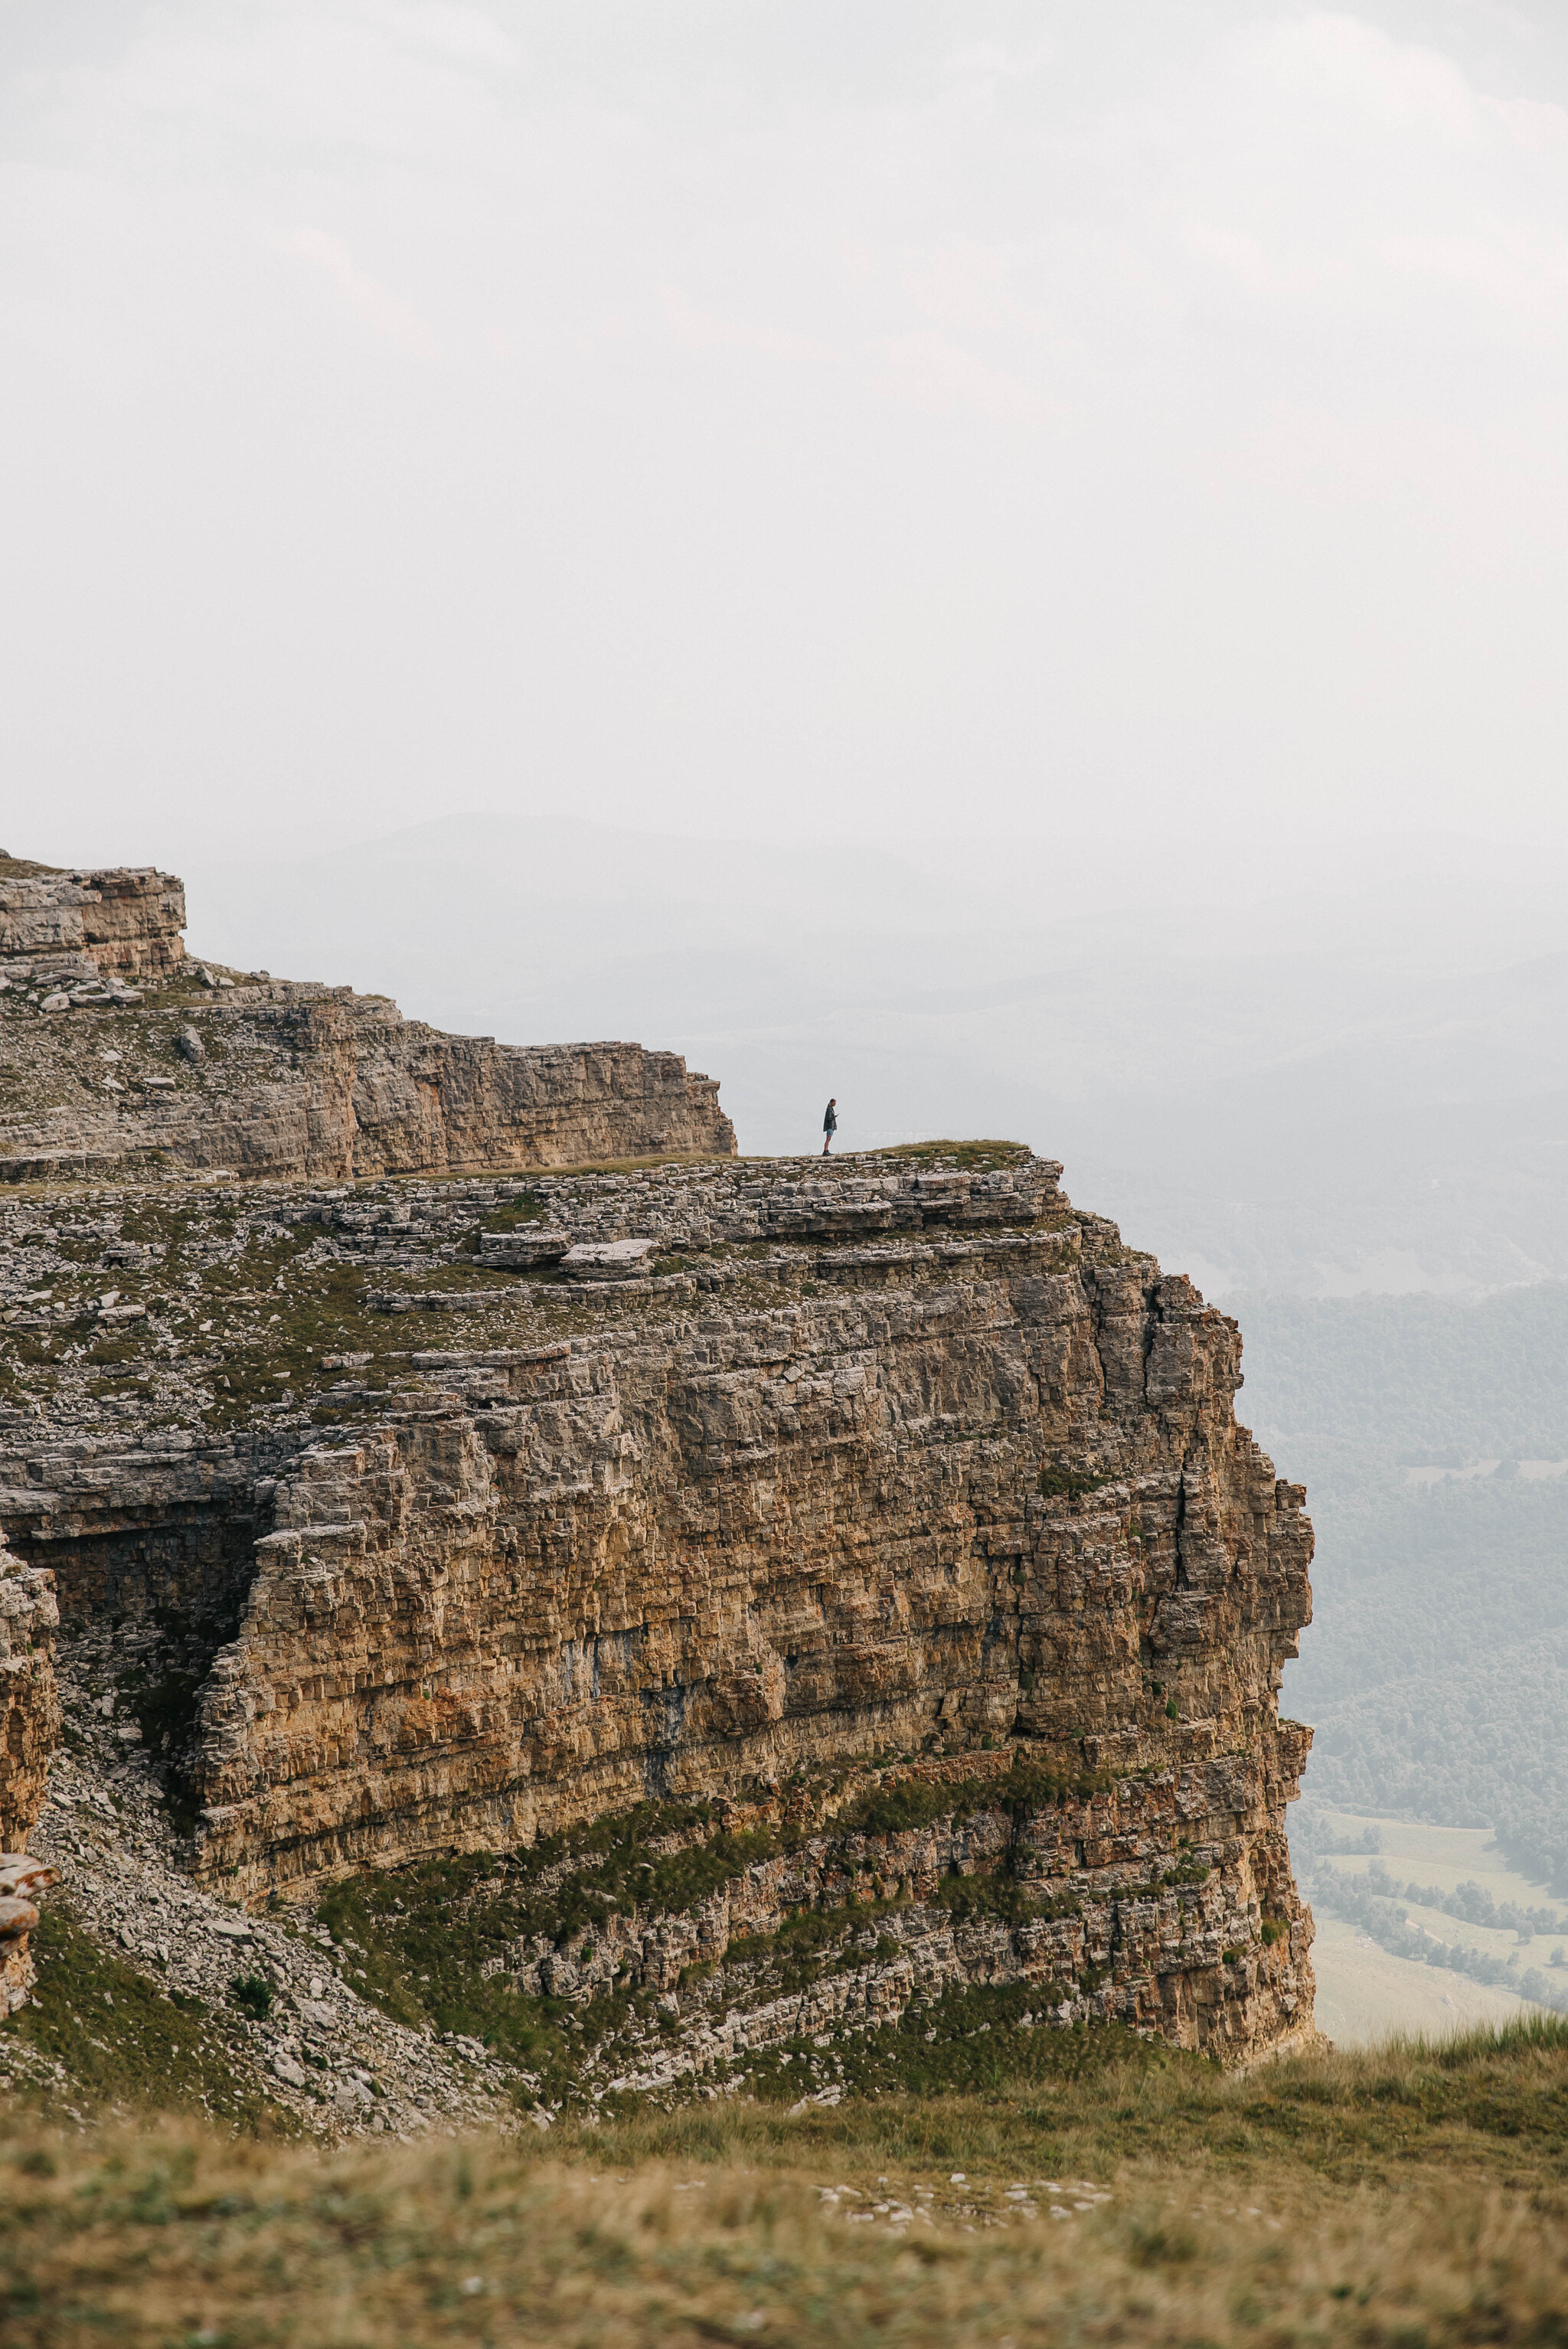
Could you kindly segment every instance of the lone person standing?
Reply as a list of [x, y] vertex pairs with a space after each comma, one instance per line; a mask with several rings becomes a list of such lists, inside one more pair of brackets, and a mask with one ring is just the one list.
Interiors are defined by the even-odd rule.
[[830, 1153], [832, 1137], [837, 1129], [836, 1101], [836, 1097], [830, 1099], [824, 1113], [823, 1123], [824, 1139], [822, 1154], [826, 1157]]

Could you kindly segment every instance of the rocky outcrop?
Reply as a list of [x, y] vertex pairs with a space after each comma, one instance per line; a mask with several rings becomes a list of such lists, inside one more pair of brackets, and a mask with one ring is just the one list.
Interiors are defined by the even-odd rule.
[[47, 1568], [23, 1563], [0, 1530], [0, 1846], [23, 1852], [43, 1800], [47, 1767], [60, 1726], [54, 1673], [54, 1651], [58, 1616], [53, 1574]]
[[44, 1801], [48, 1767], [60, 1725], [54, 1671], [54, 1645], [58, 1619], [50, 1571], [20, 1563], [0, 1530], [0, 2017], [24, 2004], [35, 1980], [28, 1939], [39, 1921], [35, 1898], [58, 1879], [44, 1861], [28, 1857], [26, 1848]]
[[174, 972], [184, 960], [185, 892], [179, 879], [150, 868], [111, 868], [67, 872], [0, 857], [0, 959], [23, 961], [46, 974], [57, 962], [74, 964], [86, 957], [98, 971], [157, 979]]
[[[1237, 1422], [1238, 1329], [1059, 1189], [1060, 1166], [1006, 1144], [836, 1162], [740, 1163], [712, 1081], [631, 1043], [522, 1049], [438, 1034], [382, 999], [188, 960], [180, 884], [152, 872], [61, 874], [0, 859], [0, 1510], [16, 1553], [0, 1552], [0, 1939], [9, 2000], [23, 1982], [37, 1876], [25, 1857], [54, 1733], [53, 1611], [95, 1662], [106, 1802], [161, 1804], [166, 1857], [232, 1898], [309, 1903], [347, 1876], [495, 1855], [532, 1922], [490, 1958], [520, 1998], [581, 2001], [631, 1990], [681, 2021], [645, 2062], [645, 2013], [600, 2041], [594, 2090], [728, 2066], [802, 2033], [872, 2030], [965, 1983], [1005, 1990], [1029, 2026], [1115, 2020], [1239, 2062], [1312, 2028], [1311, 1922], [1292, 1881], [1283, 1821], [1310, 1741], [1277, 1713], [1281, 1671], [1309, 1611], [1304, 1505]], [[552, 1916], [543, 1878], [582, 1867], [622, 1832], [661, 1855]], [[798, 1961], [800, 1919], [820, 1920], [830, 1962]]]
[[[638, 1804], [726, 1804], [786, 1837], [777, 1862], [676, 1917], [621, 1901], [585, 1960], [562, 1947], [550, 1959], [589, 1996], [605, 1964], [656, 1991], [697, 1961], [734, 1980], [733, 1941], [848, 1896], [900, 1902], [899, 1955], [868, 1961], [866, 1998], [880, 2013], [956, 1978], [1027, 1984], [1043, 2020], [1117, 2019], [1240, 2059], [1311, 2024], [1310, 1925], [1291, 1880], [1284, 1826], [1308, 1735], [1277, 1716], [1280, 1671], [1307, 1616], [1311, 1538], [1299, 1488], [1282, 1483], [1234, 1414], [1241, 1346], [1235, 1325], [1062, 1195], [1054, 1164], [1003, 1151], [977, 1167], [895, 1157], [824, 1170], [713, 1164], [655, 1175], [536, 1175], [525, 1195], [462, 1184], [252, 1194], [242, 1209], [190, 1198], [160, 1227], [181, 1283], [168, 1294], [150, 1266], [114, 1351], [160, 1363], [162, 1429], [0, 1449], [12, 1528], [57, 1570], [67, 1620], [117, 1611], [190, 1626], [188, 1718], [166, 1738], [198, 1812], [197, 1870], [252, 1900], [458, 1850], [516, 1851]], [[73, 1200], [68, 1247], [123, 1260], [129, 1210], [108, 1193]], [[253, 1345], [284, 1403], [218, 1427]], [[900, 1786], [921, 1789], [918, 1820], [845, 1826], [846, 1806]], [[264, 1262], [267, 1286], [228, 1306], [222, 1352], [204, 1357], [193, 1324]], [[436, 1298], [448, 1350], [423, 1351], [408, 1315]], [[11, 1218], [36, 1281], [38, 1208]], [[221, 1574], [224, 1603], [197, 1627], [191, 1609]], [[62, 1289], [19, 1315], [58, 1328]], [[980, 1887], [967, 1909], [942, 1891], [954, 1873]], [[176, 1392], [188, 1396], [189, 1433], [168, 1431]], [[538, 1952], [521, 1951], [518, 1983], [538, 1987]]]
[[[260, 2106], [284, 2106], [304, 2128], [334, 2135], [506, 2124], [537, 2083], [500, 2055], [398, 2023], [366, 1999], [349, 1952], [294, 1908], [252, 1917], [191, 1880], [135, 1709], [137, 1662], [158, 1653], [155, 1630], [103, 1623], [67, 1641], [58, 1660], [64, 1735], [50, 1770], [48, 1795], [26, 1857], [0, 1853], [0, 1932], [7, 1883], [20, 1888], [13, 1897], [35, 1911], [39, 1894], [60, 1882], [74, 1931], [43, 1974], [44, 1995], [61, 1992], [80, 2011], [85, 2002], [66, 1971], [82, 1941], [96, 1942], [116, 1966], [138, 1970], [178, 2009], [201, 2013], [206, 2071], [199, 2090], [218, 2124], [255, 2118]], [[41, 2087], [61, 2116], [74, 2117], [65, 2074], [15, 2036], [0, 2032], [0, 2107], [9, 2088]], [[139, 2034], [123, 1999], [100, 1999], [94, 1986], [93, 2047], [111, 2078], [118, 2038]], [[236, 1979], [266, 1984], [271, 1999], [240, 2005], [233, 1997]]]
[[222, 1168], [242, 1177], [362, 1178], [387, 1172], [515, 1169], [650, 1156], [733, 1154], [735, 1131], [718, 1105], [717, 1081], [687, 1070], [681, 1057], [621, 1041], [514, 1049], [487, 1038], [452, 1037], [404, 1017], [387, 999], [222, 969], [184, 957], [182, 885], [150, 870], [57, 874], [0, 864], [0, 1031], [9, 1075], [0, 1103], [0, 1180], [159, 1178], [172, 1172]]

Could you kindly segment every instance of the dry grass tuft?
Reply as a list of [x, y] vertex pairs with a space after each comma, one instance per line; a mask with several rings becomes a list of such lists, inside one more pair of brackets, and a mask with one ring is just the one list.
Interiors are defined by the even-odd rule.
[[761, 2338], [799, 2344], [1037, 2344], [1068, 2336], [1103, 2342], [1418, 2344], [1454, 2342], [1554, 2342], [1568, 2337], [1568, 2265], [1562, 2201], [1433, 2179], [1349, 2196], [1281, 2169], [1204, 2189], [1200, 2179], [1134, 2168], [1068, 2218], [1052, 2220], [1044, 2180], [1023, 2207], [1000, 2181], [872, 2178], [858, 2197], [841, 2180], [768, 2168], [652, 2162], [621, 2174], [541, 2158], [497, 2138], [332, 2154], [230, 2142], [170, 2127], [17, 2146], [6, 2175], [1, 2252], [6, 2341], [25, 2349], [91, 2342], [339, 2349], [387, 2343], [689, 2344]]
[[[1248, 2082], [1172, 2073], [1086, 2085], [1076, 2117], [1057, 2113], [1047, 2139], [1006, 2099], [876, 2099], [790, 2127], [757, 2106], [643, 2116], [615, 2127], [329, 2150], [217, 2135], [169, 2120], [66, 2132], [14, 2110], [0, 2127], [0, 2333], [9, 2349], [67, 2349], [111, 2338], [122, 2349], [380, 2349], [381, 2344], [524, 2343], [557, 2349], [758, 2340], [839, 2349], [1040, 2349], [1047, 2343], [1439, 2349], [1446, 2344], [1568, 2344], [1568, 2033], [1539, 2027], [1284, 2063]], [[962, 2142], [975, 2148], [960, 2177], [933, 2152]]]

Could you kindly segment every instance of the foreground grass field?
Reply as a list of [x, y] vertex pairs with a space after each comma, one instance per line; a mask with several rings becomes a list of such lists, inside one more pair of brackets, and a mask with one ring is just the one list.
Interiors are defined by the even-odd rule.
[[298, 2349], [377, 2349], [384, 2344], [683, 2344], [758, 2339], [806, 2344], [1354, 2344], [1414, 2349], [1450, 2343], [1568, 2344], [1568, 2026], [1549, 2021], [1451, 2043], [1287, 2059], [1239, 2080], [1114, 2033], [1062, 2033], [1057, 2075], [980, 2097], [853, 2099], [792, 2116], [776, 2105], [711, 2105], [591, 2128], [321, 2151], [151, 2119], [65, 2131], [18, 2109], [0, 2122], [0, 2336], [8, 2344], [298, 2344]]

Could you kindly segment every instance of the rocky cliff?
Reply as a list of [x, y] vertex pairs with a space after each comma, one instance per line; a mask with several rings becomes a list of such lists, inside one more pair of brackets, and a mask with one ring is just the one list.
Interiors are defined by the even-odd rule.
[[183, 962], [184, 893], [180, 880], [151, 868], [110, 868], [68, 872], [0, 854], [0, 961], [26, 964], [30, 975], [64, 978], [83, 970], [98, 979], [109, 976], [160, 978], [173, 973]]
[[60, 1725], [54, 1667], [55, 1636], [59, 1621], [50, 1571], [20, 1562], [0, 1531], [0, 2018], [23, 2002], [35, 1977], [28, 1942], [39, 1919], [30, 1896], [57, 1880], [53, 1869], [26, 1857], [26, 1847], [44, 1802], [47, 1775]]
[[[1058, 1167], [1013, 1149], [939, 1150], [840, 1164], [739, 1164], [482, 1181], [113, 1187], [16, 1197], [1, 1211], [10, 1360], [0, 1422], [0, 1511], [21, 1557], [55, 1571], [68, 1639], [119, 1622], [124, 1702], [195, 1875], [251, 1902], [491, 1855], [510, 1875], [484, 1974], [520, 2000], [664, 1999], [677, 2023], [655, 2065], [637, 2041], [600, 2040], [596, 2089], [721, 2071], [822, 2029], [877, 2032], [965, 1983], [1008, 1987], [1037, 2022], [1117, 2021], [1237, 2060], [1311, 2028], [1310, 1922], [1292, 1885], [1283, 1823], [1309, 1739], [1277, 1715], [1280, 1671], [1307, 1616], [1311, 1536], [1301, 1505], [1233, 1415], [1242, 1352], [1236, 1326], [1061, 1193]], [[805, 1919], [826, 1939], [805, 1975], [779, 1957]], [[605, 1874], [612, 1823], [645, 1857]]]
[[655, 1155], [733, 1154], [736, 1140], [711, 1079], [688, 1071], [679, 1056], [619, 1041], [524, 1048], [445, 1034], [403, 1017], [387, 999], [194, 962], [184, 952], [184, 888], [174, 877], [141, 869], [65, 874], [0, 858], [0, 1180], [160, 1179], [181, 1170], [225, 1169], [243, 1177], [359, 1178], [386, 1172], [511, 1169]]

